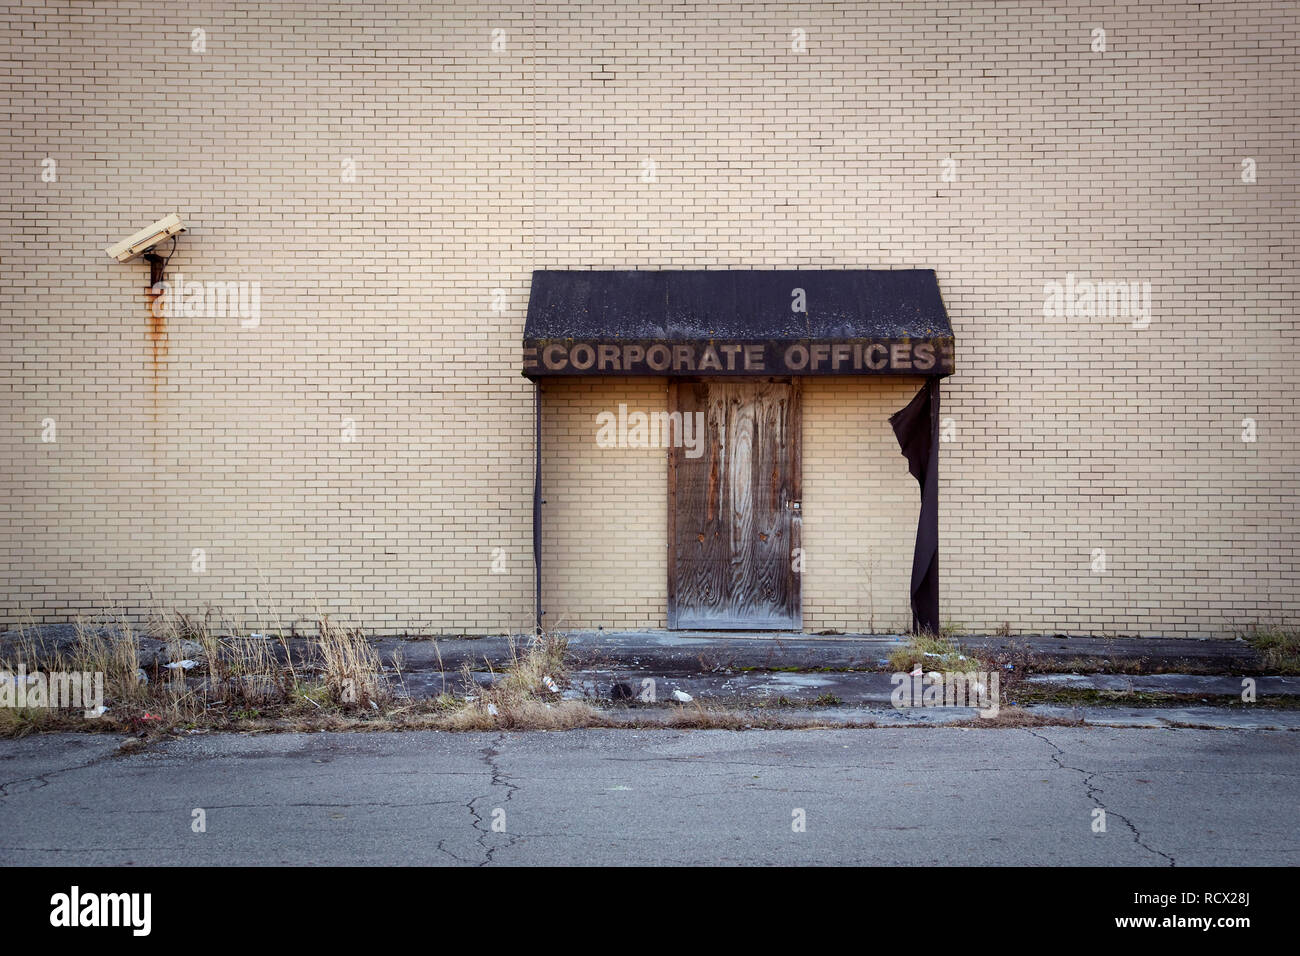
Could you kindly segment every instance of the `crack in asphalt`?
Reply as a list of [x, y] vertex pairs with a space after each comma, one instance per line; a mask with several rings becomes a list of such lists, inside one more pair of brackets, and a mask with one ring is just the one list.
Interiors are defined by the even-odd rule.
[[[505, 831], [493, 831], [490, 822], [486, 824], [478, 808], [478, 803], [489, 799], [498, 788], [506, 788], [501, 808], [504, 813], [504, 805], [509, 803], [520, 787], [510, 781], [498, 765], [497, 760], [501, 753], [501, 748], [507, 736], [504, 732], [499, 732], [491, 743], [479, 751], [480, 758], [487, 769], [489, 775], [487, 792], [474, 797], [464, 806], [470, 815], [472, 828], [478, 833], [477, 845], [484, 855], [481, 860], [467, 859], [456, 854], [446, 847], [447, 839], [440, 840], [435, 846], [438, 850], [459, 863], [482, 867], [493, 863], [496, 852], [512, 847], [523, 834], [510, 833], [508, 818]], [[488, 840], [494, 832], [501, 832], [506, 838], [504, 845], [490, 846]]]
[[1168, 861], [1168, 866], [1173, 867], [1177, 865], [1174, 857], [1156, 849], [1144, 841], [1139, 830], [1130, 819], [1118, 812], [1107, 807], [1098, 795], [1104, 793], [1103, 789], [1094, 785], [1092, 781], [1102, 771], [1089, 771], [1085, 769], [1066, 765], [1062, 760], [1065, 751], [1047, 737], [1028, 728], [1024, 728], [1028, 734], [1041, 740], [1054, 749], [1050, 757], [1059, 769], [1072, 771], [1082, 775], [1087, 797], [1109, 817], [1113, 816], [1120, 820], [1132, 833], [1134, 842], [1143, 849]]
[[508, 849], [516, 843], [519, 837], [509, 831], [507, 818], [506, 828], [501, 831], [506, 837], [507, 842], [502, 846], [488, 846], [487, 837], [494, 831], [489, 827], [484, 829], [482, 817], [475, 808], [475, 804], [490, 797], [496, 788], [504, 787], [506, 791], [501, 808], [504, 815], [504, 805], [509, 803], [514, 795], [520, 788], [509, 780], [498, 765], [497, 760], [507, 735], [503, 731], [486, 747], [479, 752], [490, 773], [489, 788], [487, 793], [471, 801], [468, 807], [473, 818], [475, 829], [480, 831], [478, 843], [484, 854], [484, 859], [478, 866], [486, 866], [492, 863], [495, 853], [502, 849]]
[[49, 785], [49, 778], [88, 768], [115, 757], [122, 756], [115, 751], [111, 751], [92, 759], [85, 763], [69, 767], [52, 769], [41, 773], [0, 783], [0, 798], [6, 798], [11, 795], [9, 788], [30, 781], [40, 781], [40, 785], [32, 788], [28, 792], [41, 789]]
[[481, 864], [476, 861], [461, 857], [446, 848], [446, 839], [442, 839], [436, 845], [436, 849], [458, 863], [477, 866]]

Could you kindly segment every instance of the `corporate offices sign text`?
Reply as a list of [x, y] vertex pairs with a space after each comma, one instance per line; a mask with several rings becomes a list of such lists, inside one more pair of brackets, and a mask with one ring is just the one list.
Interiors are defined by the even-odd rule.
[[951, 338], [898, 340], [816, 340], [753, 342], [669, 342], [525, 341], [524, 368], [528, 375], [605, 374], [617, 375], [750, 374], [949, 374], [953, 365], [953, 346]]

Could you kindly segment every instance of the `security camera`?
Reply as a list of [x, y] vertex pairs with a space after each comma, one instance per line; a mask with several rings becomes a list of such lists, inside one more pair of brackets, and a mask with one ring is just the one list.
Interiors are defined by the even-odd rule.
[[106, 249], [107, 254], [121, 262], [127, 262], [150, 251], [158, 243], [187, 231], [178, 214], [171, 214], [134, 234], [128, 238]]

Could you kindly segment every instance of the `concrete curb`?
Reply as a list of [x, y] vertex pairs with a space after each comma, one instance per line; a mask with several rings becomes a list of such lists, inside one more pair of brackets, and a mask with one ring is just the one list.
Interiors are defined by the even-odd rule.
[[[680, 675], [742, 670], [878, 670], [891, 653], [907, 643], [907, 635], [883, 634], [808, 635], [775, 633], [758, 635], [727, 632], [677, 632], [653, 631], [564, 631], [577, 667], [608, 665]], [[1008, 637], [963, 634], [954, 640], [963, 649], [1030, 658], [1039, 666], [1065, 667], [1074, 663], [1099, 672], [1140, 668], [1145, 673], [1165, 671], [1194, 674], [1255, 675], [1262, 673], [1262, 661], [1255, 649], [1241, 639], [1108, 638], [1031, 635]], [[513, 648], [521, 650], [527, 647], [528, 636], [415, 640], [387, 636], [370, 639], [387, 665], [400, 653], [403, 669], [457, 671], [467, 664], [473, 669], [500, 668], [510, 662]], [[46, 625], [28, 630], [28, 638], [52, 648], [66, 648], [75, 637], [72, 625]], [[146, 667], [165, 660], [166, 644], [148, 637], [140, 637], [141, 664]], [[0, 655], [19, 647], [18, 631], [0, 633]], [[306, 643], [300, 638], [289, 641], [296, 661]], [[280, 644], [272, 638], [269, 642], [277, 652]]]

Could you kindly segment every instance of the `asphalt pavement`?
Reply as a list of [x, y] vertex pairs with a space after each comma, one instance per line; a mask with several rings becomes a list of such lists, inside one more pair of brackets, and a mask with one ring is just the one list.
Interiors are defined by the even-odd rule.
[[0, 864], [338, 864], [393, 865], [424, 864], [903, 864], [1300, 865], [1300, 820], [1290, 809], [1300, 804], [1300, 734], [1290, 731], [1062, 727], [983, 729], [936, 727], [859, 730], [731, 731], [630, 730], [467, 733], [431, 732], [243, 735], [199, 734], [164, 740], [136, 753], [118, 754], [123, 738], [107, 735], [42, 735], [0, 742]]

